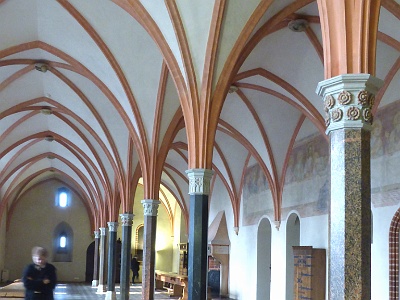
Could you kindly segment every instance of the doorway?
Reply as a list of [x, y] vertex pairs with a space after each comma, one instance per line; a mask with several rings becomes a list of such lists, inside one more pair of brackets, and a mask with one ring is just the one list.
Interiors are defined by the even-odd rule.
[[271, 271], [271, 223], [267, 218], [263, 218], [259, 224], [257, 236], [257, 300], [270, 300]]
[[294, 295], [294, 262], [293, 251], [292, 246], [300, 246], [300, 220], [297, 214], [291, 213], [288, 218], [286, 228], [286, 299], [293, 299]]

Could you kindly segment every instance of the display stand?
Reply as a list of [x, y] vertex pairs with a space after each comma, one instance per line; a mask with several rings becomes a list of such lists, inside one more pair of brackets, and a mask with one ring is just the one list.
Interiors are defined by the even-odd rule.
[[315, 249], [311, 246], [293, 246], [294, 262], [294, 300], [325, 300], [326, 273], [326, 249]]

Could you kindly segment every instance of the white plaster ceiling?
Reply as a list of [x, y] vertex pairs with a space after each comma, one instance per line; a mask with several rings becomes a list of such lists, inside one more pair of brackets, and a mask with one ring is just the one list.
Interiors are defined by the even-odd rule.
[[[161, 181], [177, 199], [186, 214], [188, 208], [187, 181], [185, 172], [188, 168], [187, 138], [177, 89], [179, 73], [185, 83], [190, 82], [184, 53], [189, 52], [197, 86], [197, 91], [201, 91], [210, 29], [216, 24], [210, 23], [217, 6], [213, 0], [204, 0], [194, 3], [183, 0], [178, 1], [76, 0], [0, 0], [0, 162], [1, 200], [8, 209], [29, 188], [43, 181], [53, 178], [71, 186], [85, 199], [94, 213], [121, 188], [122, 182], [132, 180], [140, 156], [151, 153], [154, 145], [160, 152], [166, 143], [170, 149], [165, 158], [165, 166]], [[213, 89], [224, 76], [232, 54], [239, 48], [250, 49], [248, 55], [239, 55], [238, 59], [244, 58], [229, 83], [238, 87], [240, 91], [227, 94], [221, 113], [215, 143], [213, 166], [234, 198], [240, 197], [240, 189], [246, 168], [256, 162], [264, 166], [274, 184], [281, 185], [288, 154], [291, 150], [291, 140], [299, 140], [316, 133], [323, 134], [323, 104], [315, 89], [319, 81], [323, 80], [323, 63], [321, 55], [304, 32], [293, 33], [285, 24], [298, 17], [307, 17], [311, 22], [310, 27], [317, 41], [322, 41], [316, 1], [311, 0], [293, 1], [273, 1], [264, 14], [259, 13], [268, 1], [250, 0], [246, 1], [227, 1], [222, 21], [214, 70]], [[386, 0], [379, 26], [380, 33], [392, 39], [379, 39], [377, 53], [377, 76], [384, 80], [399, 58], [400, 50], [399, 31], [400, 1]], [[392, 78], [380, 104], [385, 105], [398, 99], [399, 74]], [[283, 25], [265, 36], [252, 46], [253, 39], [259, 35], [265, 24], [273, 24], [283, 11], [288, 13], [279, 22]], [[34, 69], [36, 63], [45, 63], [49, 69], [45, 74]], [[51, 108], [54, 114], [46, 115], [40, 112], [43, 107]], [[44, 137], [50, 135], [56, 137], [53, 142], [44, 141]], [[177, 32], [175, 28], [183, 28], [184, 32]], [[240, 199], [230, 199], [234, 203]]]

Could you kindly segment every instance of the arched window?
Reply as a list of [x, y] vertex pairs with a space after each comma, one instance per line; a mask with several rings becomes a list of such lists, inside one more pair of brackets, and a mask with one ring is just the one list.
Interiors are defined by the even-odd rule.
[[64, 187], [57, 189], [56, 202], [56, 206], [63, 207], [68, 207], [70, 204], [70, 193], [68, 189]]
[[67, 237], [65, 233], [63, 233], [60, 235], [58, 247], [61, 249], [65, 249], [67, 245]]
[[54, 231], [53, 240], [53, 262], [72, 262], [73, 240], [73, 232], [70, 226], [66, 222], [62, 222], [57, 225]]

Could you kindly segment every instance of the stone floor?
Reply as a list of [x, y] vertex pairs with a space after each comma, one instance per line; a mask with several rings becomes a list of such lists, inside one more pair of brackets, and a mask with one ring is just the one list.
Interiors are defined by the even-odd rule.
[[[54, 295], [56, 300], [86, 300], [105, 299], [106, 293], [97, 293], [97, 289], [92, 287], [87, 284], [81, 284], [78, 283], [74, 284], [57, 284]], [[137, 299], [141, 299], [141, 294], [142, 292], [140, 284], [136, 284], [130, 287], [130, 295], [129, 299], [135, 300]], [[178, 297], [170, 297], [166, 292], [162, 291], [155, 291], [155, 299], [178, 299]], [[116, 286], [117, 299], [120, 299], [119, 286]]]
[[[93, 288], [90, 284], [80, 283], [70, 283], [68, 284], [58, 283], [55, 290], [54, 297], [55, 300], [93, 300], [100, 299], [104, 300], [106, 296], [106, 293], [98, 293], [97, 288]], [[22, 283], [13, 283], [3, 287], [0, 286], [0, 296], [0, 300], [4, 299], [5, 300], [22, 300], [24, 297], [24, 291]], [[140, 283], [130, 286], [130, 300], [141, 300], [142, 292], [142, 288]], [[163, 290], [155, 290], [155, 299], [179, 299], [179, 297], [173, 297], [167, 294], [167, 292]], [[116, 285], [116, 291], [117, 299], [120, 300], [120, 294], [119, 285]], [[213, 298], [213, 300], [220, 299], [222, 298]], [[224, 298], [224, 300], [229, 300], [228, 298]]]

